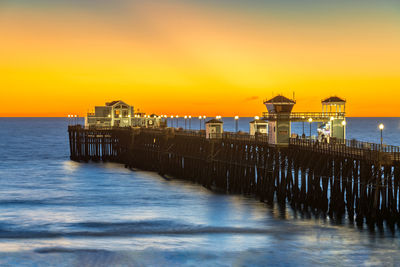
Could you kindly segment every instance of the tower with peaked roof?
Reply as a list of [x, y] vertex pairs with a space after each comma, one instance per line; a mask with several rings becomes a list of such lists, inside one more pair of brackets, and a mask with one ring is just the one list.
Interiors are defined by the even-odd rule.
[[346, 131], [345, 110], [346, 100], [336, 96], [332, 96], [321, 101], [322, 107], [322, 112], [324, 116], [331, 117], [329, 122], [330, 130], [329, 136], [334, 138], [344, 140], [346, 136]]
[[291, 123], [290, 118], [293, 107], [296, 102], [293, 100], [281, 95], [274, 96], [274, 98], [264, 101], [268, 111], [268, 133], [269, 143], [273, 144], [282, 145], [288, 145], [291, 132]]

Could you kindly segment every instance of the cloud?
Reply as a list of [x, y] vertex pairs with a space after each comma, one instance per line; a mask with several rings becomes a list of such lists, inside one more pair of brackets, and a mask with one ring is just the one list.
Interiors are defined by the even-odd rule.
[[245, 98], [243, 102], [248, 102], [256, 100], [260, 99], [259, 98], [259, 96], [253, 96]]

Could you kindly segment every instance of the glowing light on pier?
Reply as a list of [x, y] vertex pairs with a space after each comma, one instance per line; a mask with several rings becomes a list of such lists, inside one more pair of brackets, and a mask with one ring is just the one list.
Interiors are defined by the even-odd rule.
[[383, 134], [384, 124], [380, 123], [382, 124], [379, 124], [380, 134], [380, 142], [382, 148], [383, 145]]

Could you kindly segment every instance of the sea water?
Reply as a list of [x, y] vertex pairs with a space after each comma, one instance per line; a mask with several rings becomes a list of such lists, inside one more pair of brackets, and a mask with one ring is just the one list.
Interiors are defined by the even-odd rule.
[[[345, 220], [340, 223], [332, 221], [329, 217], [315, 217], [300, 213], [288, 207], [269, 206], [254, 199], [236, 195], [219, 194], [208, 190], [199, 185], [173, 179], [166, 180], [155, 173], [129, 170], [118, 164], [106, 163], [78, 163], [70, 160], [67, 132], [68, 118], [0, 118], [0, 266], [242, 266], [277, 266], [341, 265], [350, 266], [370, 265], [383, 266], [400, 265], [400, 240], [397, 231], [393, 233], [385, 230], [372, 232], [366, 229], [359, 229]], [[347, 118], [347, 138], [380, 143], [379, 123], [384, 123], [384, 143], [400, 146], [400, 118]], [[234, 118], [224, 118], [224, 129], [233, 131], [235, 126]], [[240, 118], [239, 129], [247, 132], [250, 118]], [[296, 123], [292, 130], [302, 134], [302, 123]], [[191, 128], [199, 128], [201, 123], [196, 119], [192, 119]], [[178, 122], [178, 127], [184, 127], [184, 119]], [[316, 124], [311, 126], [314, 133]]]

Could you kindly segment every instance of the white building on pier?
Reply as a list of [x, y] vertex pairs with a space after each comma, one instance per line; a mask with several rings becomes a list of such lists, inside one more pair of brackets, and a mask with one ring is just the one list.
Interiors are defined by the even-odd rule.
[[94, 108], [94, 112], [88, 113], [85, 119], [85, 126], [88, 127], [141, 127], [150, 128], [161, 127], [163, 124], [162, 118], [154, 114], [150, 115], [146, 115], [143, 113], [138, 112], [134, 113], [134, 107], [120, 100], [108, 102], [103, 106], [97, 106]]

